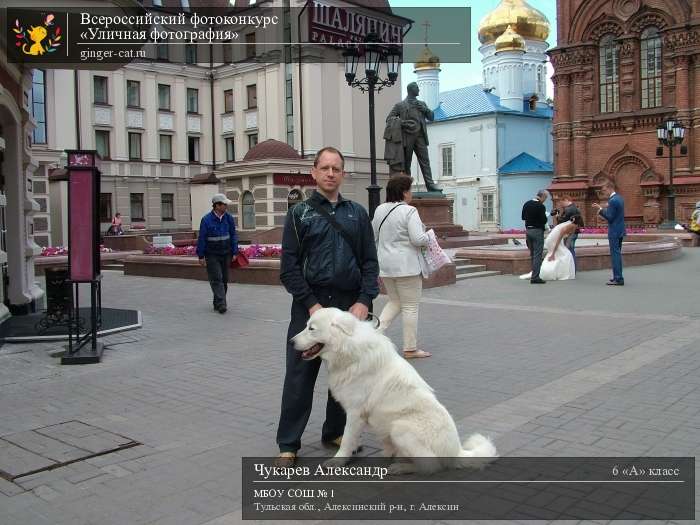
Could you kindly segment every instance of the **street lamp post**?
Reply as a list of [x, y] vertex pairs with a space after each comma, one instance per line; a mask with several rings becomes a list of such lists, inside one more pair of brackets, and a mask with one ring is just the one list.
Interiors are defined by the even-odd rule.
[[[381, 45], [376, 43], [378, 36], [370, 32], [367, 36], [367, 41], [361, 52], [356, 48], [350, 48], [343, 53], [345, 64], [345, 77], [349, 86], [358, 88], [363, 92], [368, 92], [369, 118], [370, 162], [370, 184], [367, 188], [370, 220], [374, 215], [375, 211], [379, 204], [381, 187], [377, 185], [376, 158], [375, 111], [374, 94], [386, 87], [394, 85], [397, 79], [400, 62], [400, 54], [396, 46]], [[365, 60], [365, 77], [361, 79], [355, 78], [359, 60], [363, 55]], [[380, 66], [384, 60], [387, 65], [387, 79], [381, 78], [379, 74]]]
[[[683, 141], [685, 133], [685, 128], [677, 121], [673, 119], [668, 119], [662, 125], [657, 128], [657, 137], [661, 146], [657, 149], [662, 150], [663, 146], [668, 147], [669, 153], [669, 183], [667, 197], [668, 201], [667, 208], [666, 219], [661, 227], [665, 229], [673, 229], [675, 225], [675, 190], [673, 180], [674, 173], [673, 162], [674, 149], [676, 145], [680, 145]], [[684, 153], [685, 146], [681, 146], [681, 154]]]

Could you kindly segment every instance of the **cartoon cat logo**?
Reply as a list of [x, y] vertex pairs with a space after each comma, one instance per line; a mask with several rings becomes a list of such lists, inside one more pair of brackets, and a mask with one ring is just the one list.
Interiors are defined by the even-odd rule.
[[61, 44], [62, 35], [60, 26], [54, 25], [53, 21], [55, 17], [53, 14], [48, 14], [41, 25], [33, 26], [25, 30], [20, 24], [19, 19], [16, 19], [13, 30], [16, 34], [16, 47], [20, 47], [21, 51], [27, 55], [37, 56], [54, 52]]

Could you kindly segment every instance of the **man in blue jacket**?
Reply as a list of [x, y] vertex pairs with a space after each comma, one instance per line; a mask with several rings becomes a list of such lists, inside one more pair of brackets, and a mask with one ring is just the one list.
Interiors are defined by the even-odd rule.
[[[311, 314], [324, 307], [335, 307], [348, 311], [361, 320], [365, 320], [372, 301], [379, 293], [378, 280], [379, 268], [371, 223], [365, 208], [341, 196], [339, 190], [345, 176], [343, 155], [336, 148], [324, 147], [317, 153], [311, 173], [318, 187], [309, 199], [296, 205], [288, 212], [283, 233], [280, 278], [286, 289], [293, 297], [290, 322], [287, 335], [286, 369], [277, 439], [280, 452], [277, 464], [290, 465], [294, 463], [311, 410], [315, 383], [322, 359], [303, 360], [288, 340], [303, 330]], [[322, 442], [339, 446], [344, 431], [346, 416], [342, 408], [329, 392], [326, 410], [326, 420], [322, 429]], [[346, 233], [342, 234], [315, 207], [323, 210], [334, 218]]]
[[616, 193], [613, 181], [606, 181], [602, 187], [603, 195], [608, 197], [608, 205], [605, 209], [599, 203], [594, 203], [593, 206], [597, 211], [608, 223], [608, 237], [610, 249], [613, 278], [605, 284], [607, 285], [624, 286], [624, 279], [622, 273], [622, 254], [621, 252], [623, 239], [625, 235], [624, 210], [624, 201], [622, 197]]
[[213, 305], [215, 310], [222, 314], [227, 310], [226, 298], [229, 269], [232, 260], [237, 259], [238, 249], [236, 226], [233, 216], [227, 212], [227, 208], [232, 202], [224, 194], [217, 194], [212, 197], [212, 211], [203, 216], [201, 220], [197, 246], [197, 253], [200, 265], [206, 265], [208, 278], [213, 294]]

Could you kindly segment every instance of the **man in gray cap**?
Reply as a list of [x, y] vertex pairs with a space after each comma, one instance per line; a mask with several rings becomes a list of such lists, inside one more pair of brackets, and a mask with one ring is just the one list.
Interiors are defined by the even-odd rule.
[[[418, 100], [419, 86], [415, 81], [407, 85], [407, 97], [402, 101], [396, 104], [387, 116], [387, 123], [396, 118], [400, 119], [400, 126], [402, 134], [403, 156], [403, 172], [410, 175], [413, 153], [415, 152], [425, 183], [427, 191], [440, 191], [433, 181], [429, 160], [428, 147], [427, 121], [434, 121], [434, 114], [423, 101]], [[399, 159], [386, 159], [393, 170], [401, 167]], [[387, 130], [384, 135], [387, 136]]]
[[200, 265], [206, 265], [208, 278], [213, 294], [213, 305], [215, 310], [222, 314], [227, 311], [226, 297], [230, 263], [237, 258], [238, 248], [236, 225], [233, 216], [227, 212], [227, 206], [233, 203], [223, 194], [215, 194], [212, 198], [212, 211], [203, 216], [201, 220], [197, 246], [197, 253]]

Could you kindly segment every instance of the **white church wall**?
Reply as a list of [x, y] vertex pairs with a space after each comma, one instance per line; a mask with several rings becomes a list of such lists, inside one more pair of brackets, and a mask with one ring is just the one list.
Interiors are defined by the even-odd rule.
[[[524, 229], [524, 224], [521, 217], [522, 207], [526, 201], [533, 198], [540, 189], [547, 188], [551, 183], [552, 178], [551, 174], [539, 173], [526, 173], [528, 174], [500, 175], [501, 197], [501, 230], [518, 229]], [[545, 204], [548, 210], [551, 211], [551, 200], [548, 200]]]
[[[547, 119], [522, 116], [500, 115], [498, 119], [498, 166], [502, 166], [521, 153], [525, 152], [542, 161], [551, 163], [553, 159], [552, 149], [551, 120]], [[524, 202], [533, 196], [538, 189], [545, 188], [551, 183], [551, 174], [539, 173], [540, 174], [500, 175], [500, 220], [502, 229], [522, 228], [523, 224], [520, 218], [520, 211]]]
[[[428, 126], [429, 140], [429, 155], [434, 179], [448, 197], [454, 198], [454, 222], [462, 225], [466, 230], [474, 231], [482, 229], [481, 218], [482, 193], [494, 193], [494, 203], [498, 202], [497, 165], [497, 136], [496, 119], [493, 114], [433, 123]], [[451, 148], [453, 156], [452, 176], [443, 176], [442, 150], [445, 146]], [[423, 178], [419, 174], [417, 160], [414, 155], [412, 166], [412, 177], [418, 182], [423, 183]], [[487, 229], [494, 229], [496, 222], [483, 226]], [[498, 220], [497, 207], [494, 215]]]
[[[491, 231], [506, 227], [502, 223], [504, 218], [503, 207], [521, 206], [521, 196], [532, 188], [523, 189], [518, 185], [499, 185], [498, 168], [524, 151], [543, 161], [552, 162], [551, 120], [538, 118], [500, 114], [473, 117], [433, 123], [429, 127], [429, 151], [434, 178], [446, 194], [454, 198], [454, 221], [470, 231]], [[442, 160], [442, 147], [451, 147], [453, 154], [453, 176], [443, 177]], [[484, 221], [483, 209], [484, 195], [493, 194], [493, 221]], [[411, 168], [414, 179], [422, 183], [415, 157]], [[546, 177], [539, 176], [534, 184], [546, 184]], [[508, 217], [509, 227], [515, 227], [512, 218]], [[509, 189], [516, 189], [511, 196], [507, 195]]]
[[436, 180], [446, 183], [450, 182], [450, 178], [441, 178], [441, 146], [454, 145], [453, 180], [474, 178], [497, 172], [497, 147], [495, 120], [493, 114], [485, 117], [466, 118], [434, 123], [429, 126], [429, 153], [433, 172], [437, 174]]
[[520, 116], [498, 115], [498, 167], [500, 167], [524, 151], [541, 161], [552, 162], [553, 157], [552, 152], [551, 119]]

